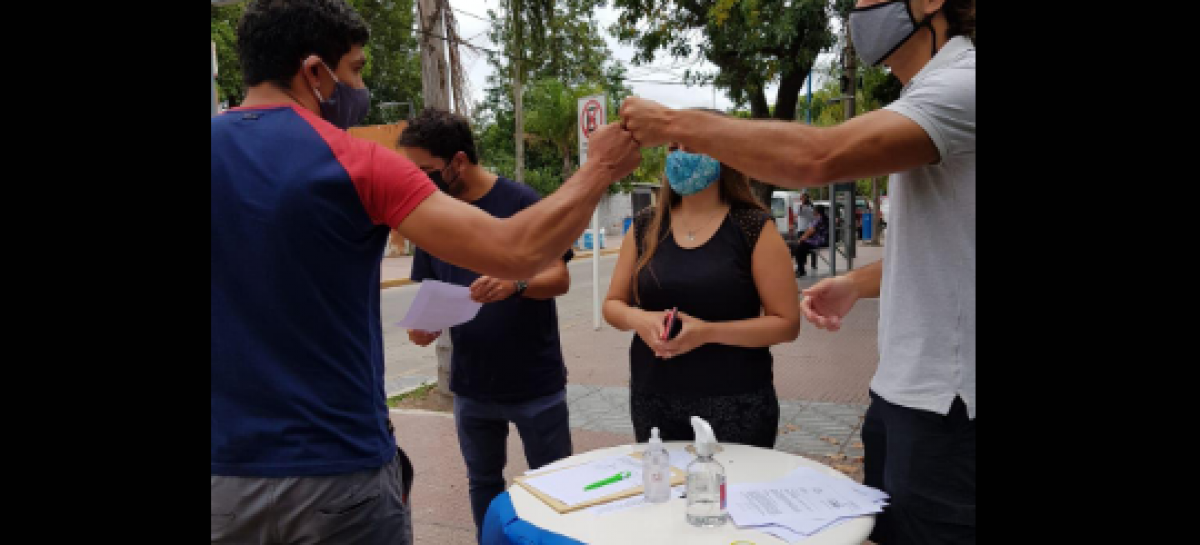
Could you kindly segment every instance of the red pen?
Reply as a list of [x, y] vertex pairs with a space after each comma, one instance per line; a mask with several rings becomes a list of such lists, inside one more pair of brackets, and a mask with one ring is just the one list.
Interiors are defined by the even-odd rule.
[[664, 330], [662, 334], [661, 340], [669, 340], [670, 333], [672, 329], [678, 311], [677, 307], [669, 310], [664, 318]]

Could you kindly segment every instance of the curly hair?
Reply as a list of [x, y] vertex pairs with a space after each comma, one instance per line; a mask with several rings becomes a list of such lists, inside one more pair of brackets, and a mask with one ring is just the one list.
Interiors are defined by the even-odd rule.
[[371, 31], [361, 16], [342, 0], [252, 0], [237, 26], [237, 46], [245, 83], [249, 88], [269, 81], [286, 89], [289, 85], [307, 56], [317, 54], [333, 71], [352, 47], [366, 45]]
[[469, 121], [463, 117], [442, 109], [427, 107], [416, 118], [410, 119], [397, 144], [401, 147], [418, 148], [428, 151], [432, 156], [440, 158], [448, 162], [452, 160], [457, 153], [462, 152], [466, 154], [472, 165], [478, 164], [479, 157]]
[[943, 11], [949, 25], [948, 37], [963, 35], [975, 43], [976, 25], [976, 0], [947, 0]]

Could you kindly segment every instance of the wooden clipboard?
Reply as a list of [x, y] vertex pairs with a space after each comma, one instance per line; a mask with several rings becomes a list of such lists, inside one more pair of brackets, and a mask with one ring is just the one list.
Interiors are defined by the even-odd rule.
[[[591, 507], [608, 503], [642, 494], [645, 487], [640, 486], [576, 505], [568, 505], [542, 492], [525, 481], [529, 478], [541, 476], [587, 464], [587, 462], [555, 469], [526, 476], [514, 477], [514, 483], [518, 484], [531, 494], [545, 503], [560, 514], [567, 514]], [[670, 486], [684, 485], [687, 479], [685, 473], [673, 467], [670, 467]], [[628, 455], [638, 459], [642, 458], [642, 452], [635, 452]]]

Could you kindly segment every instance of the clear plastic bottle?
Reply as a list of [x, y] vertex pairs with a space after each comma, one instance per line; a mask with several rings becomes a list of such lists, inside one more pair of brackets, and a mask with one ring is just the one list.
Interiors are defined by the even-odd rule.
[[670, 500], [671, 490], [670, 481], [671, 475], [669, 455], [662, 442], [658, 428], [653, 428], [651, 438], [643, 457], [643, 481], [646, 500], [649, 503], [664, 503]]
[[702, 527], [720, 527], [728, 521], [726, 498], [726, 475], [723, 466], [713, 458], [717, 443], [710, 425], [701, 418], [693, 417], [691, 421], [696, 434], [695, 449], [698, 457], [688, 466], [687, 485], [687, 522], [695, 526]]

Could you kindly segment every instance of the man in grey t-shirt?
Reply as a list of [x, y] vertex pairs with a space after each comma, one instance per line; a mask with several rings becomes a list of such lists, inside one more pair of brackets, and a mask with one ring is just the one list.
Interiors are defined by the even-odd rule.
[[871, 386], [873, 402], [862, 430], [866, 447], [866, 483], [890, 493], [890, 506], [878, 519], [872, 541], [879, 543], [973, 543], [976, 539], [976, 494], [975, 255], [976, 251], [975, 128], [975, 0], [859, 0], [848, 21], [856, 51], [868, 65], [886, 64], [905, 87], [901, 98], [887, 108], [868, 113], [835, 127], [822, 128], [787, 122], [732, 120], [694, 111], [676, 111], [640, 98], [627, 99], [621, 110], [623, 124], [645, 148], [675, 141], [763, 181], [790, 188], [822, 186], [841, 181], [891, 175], [892, 208], [884, 260], [838, 278], [825, 280], [804, 293], [803, 309], [809, 322], [835, 332], [860, 298], [882, 297], [879, 331], [880, 365]]

